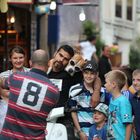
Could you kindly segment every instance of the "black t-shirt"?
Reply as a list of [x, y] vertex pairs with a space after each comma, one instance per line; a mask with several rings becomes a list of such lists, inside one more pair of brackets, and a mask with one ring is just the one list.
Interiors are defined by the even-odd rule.
[[62, 81], [62, 86], [60, 92], [60, 96], [57, 106], [65, 106], [67, 101], [68, 101], [69, 91], [70, 87], [75, 84], [80, 83], [81, 83], [82, 79], [82, 73], [80, 72], [75, 73], [74, 76], [70, 76], [67, 72], [63, 70], [64, 71], [56, 72], [51, 71], [48, 75], [49, 78], [54, 80], [55, 81], [54, 79], [60, 80], [60, 84]]
[[110, 71], [111, 71], [111, 65], [108, 58], [106, 56], [102, 56], [99, 61], [98, 65], [99, 71], [99, 76], [102, 82], [102, 85], [103, 87], [105, 83], [105, 79], [104, 75]]

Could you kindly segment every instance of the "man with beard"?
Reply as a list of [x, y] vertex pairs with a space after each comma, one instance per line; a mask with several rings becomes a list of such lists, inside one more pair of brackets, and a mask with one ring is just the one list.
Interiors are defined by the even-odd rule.
[[[60, 91], [60, 96], [59, 101], [57, 105], [57, 106], [61, 107], [59, 106], [65, 106], [66, 103], [68, 99], [68, 95], [70, 86], [73, 85], [74, 82], [76, 82], [75, 76], [73, 77], [72, 77], [64, 70], [69, 61], [72, 57], [74, 54], [74, 50], [68, 45], [64, 45], [60, 47], [54, 55], [54, 57], [50, 60], [49, 64], [49, 68], [51, 68], [48, 73], [48, 76], [53, 83], [58, 86], [58, 87]], [[82, 79], [81, 75], [80, 77], [78, 77], [78, 79]], [[78, 74], [80, 75], [82, 74]]]
[[[68, 99], [69, 90], [71, 86], [76, 84], [82, 81], [83, 77], [82, 76], [82, 72], [77, 72], [73, 75], [75, 76], [70, 76], [65, 70], [65, 68], [67, 65], [69, 61], [73, 56], [74, 55], [74, 51], [72, 47], [68, 45], [63, 45], [58, 48], [59, 49], [55, 52], [54, 56], [49, 62], [48, 76], [53, 83], [58, 86], [58, 87], [60, 91], [60, 96], [59, 101], [57, 105], [58, 106], [65, 106]], [[94, 107], [98, 104], [99, 100], [99, 94], [101, 85], [101, 81], [100, 81], [99, 77], [97, 77], [95, 82], [93, 86], [94, 89], [96, 93], [92, 99], [92, 106]]]
[[[62, 47], [61, 45], [54, 55], [55, 56], [51, 59], [49, 63], [48, 76], [53, 83], [58, 86], [58, 87], [60, 91], [60, 97], [58, 102], [57, 107], [61, 107], [66, 105], [68, 100], [69, 90], [71, 86], [76, 84], [82, 81], [82, 72], [78, 72], [73, 75], [75, 76], [71, 76], [64, 70], [69, 61], [73, 56], [74, 55], [74, 51], [72, 47], [68, 45], [63, 45]], [[62, 123], [66, 125], [68, 131], [68, 135], [73, 131], [73, 126], [71, 125], [72, 121], [70, 115], [70, 113], [66, 113], [65, 116], [66, 117], [59, 118], [58, 122]], [[95, 94], [94, 98], [93, 98], [92, 102], [94, 102], [94, 104], [97, 104], [99, 100], [99, 95]], [[95, 84], [99, 86], [96, 87], [99, 87], [98, 92], [100, 89], [100, 79], [98, 83], [99, 84]], [[69, 138], [70, 140], [73, 139], [68, 136], [69, 137]]]

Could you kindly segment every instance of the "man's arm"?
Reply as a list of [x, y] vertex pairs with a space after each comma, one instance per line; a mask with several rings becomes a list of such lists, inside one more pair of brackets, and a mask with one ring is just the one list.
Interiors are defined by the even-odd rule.
[[128, 123], [126, 123], [126, 133], [125, 140], [130, 140], [131, 139], [132, 129], [132, 124]]
[[94, 82], [93, 86], [94, 94], [92, 94], [91, 101], [91, 105], [92, 107], [96, 107], [100, 100], [100, 95], [101, 85], [101, 81], [99, 77], [97, 76]]

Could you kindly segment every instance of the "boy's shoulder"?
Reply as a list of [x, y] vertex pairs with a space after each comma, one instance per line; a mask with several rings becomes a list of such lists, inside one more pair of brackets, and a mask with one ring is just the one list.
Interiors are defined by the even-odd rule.
[[121, 104], [118, 105], [127, 104], [131, 103], [130, 102], [129, 99], [125, 96], [121, 94], [118, 98], [114, 99], [113, 98], [112, 96], [111, 98], [112, 102], [116, 102], [117, 104], [117, 102]]

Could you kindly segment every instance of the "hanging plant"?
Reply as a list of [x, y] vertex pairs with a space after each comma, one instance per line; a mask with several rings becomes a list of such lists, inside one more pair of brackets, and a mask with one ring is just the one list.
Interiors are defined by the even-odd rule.
[[83, 34], [87, 36], [87, 38], [93, 35], [94, 34], [98, 34], [96, 26], [92, 21], [88, 20], [87, 20], [83, 22]]

